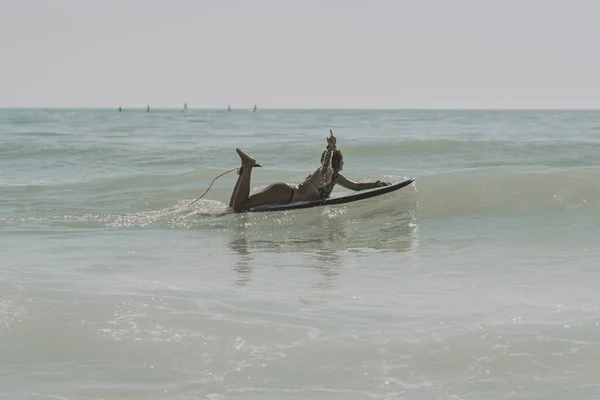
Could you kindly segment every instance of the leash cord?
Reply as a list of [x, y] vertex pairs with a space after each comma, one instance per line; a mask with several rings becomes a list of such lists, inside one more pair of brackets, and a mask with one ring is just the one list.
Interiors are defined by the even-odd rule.
[[224, 175], [233, 171], [241, 169], [238, 167], [234, 168], [233, 168], [223, 173], [222, 173], [214, 178], [209, 186], [206, 190], [200, 197], [188, 204], [188, 206], [189, 206], [197, 202], [198, 201], [207, 194], [210, 189], [215, 181], [220, 177]]

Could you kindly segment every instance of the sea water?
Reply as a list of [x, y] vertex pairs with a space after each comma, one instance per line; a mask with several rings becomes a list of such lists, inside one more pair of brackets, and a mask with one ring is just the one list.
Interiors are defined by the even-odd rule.
[[[600, 396], [600, 113], [596, 111], [311, 110], [151, 110], [2, 109], [0, 121], [0, 397], [10, 399], [590, 399]], [[216, 180], [207, 194], [191, 207], [187, 205], [206, 191], [214, 177], [241, 164], [234, 147], [243, 148], [265, 166], [252, 172], [253, 192], [277, 181], [300, 182], [317, 168], [331, 127], [344, 156], [344, 177], [358, 181], [417, 179], [413, 185], [387, 195], [350, 204], [285, 212], [215, 216], [226, 209], [237, 176], [234, 171]]]

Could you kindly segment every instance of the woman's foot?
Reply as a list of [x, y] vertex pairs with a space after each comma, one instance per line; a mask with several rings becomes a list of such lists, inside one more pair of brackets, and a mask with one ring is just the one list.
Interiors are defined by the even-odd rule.
[[246, 154], [242, 149], [236, 147], [236, 151], [240, 157], [242, 161], [242, 168], [245, 167], [249, 168], [256, 167], [262, 167], [261, 163], [257, 163], [255, 159]]

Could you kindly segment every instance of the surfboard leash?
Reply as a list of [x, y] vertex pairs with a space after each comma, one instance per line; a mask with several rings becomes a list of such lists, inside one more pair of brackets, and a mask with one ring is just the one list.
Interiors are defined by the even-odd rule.
[[240, 169], [239, 167], [235, 167], [237, 168], [233, 168], [225, 172], [220, 174], [214, 178], [209, 186], [206, 190], [200, 197], [188, 204], [188, 206], [189, 206], [197, 202], [198, 201], [207, 194], [210, 189], [215, 181], [220, 177], [226, 174]]

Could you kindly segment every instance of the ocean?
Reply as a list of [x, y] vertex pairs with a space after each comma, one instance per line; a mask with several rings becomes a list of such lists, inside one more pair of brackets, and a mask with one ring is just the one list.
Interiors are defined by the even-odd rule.
[[[537, 110], [257, 110], [134, 110], [105, 109], [0, 109], [0, 398], [12, 399], [487, 399], [591, 399], [600, 394], [600, 112]], [[235, 171], [218, 178], [203, 198], [191, 206], [218, 175], [241, 164], [234, 148], [241, 147], [265, 166], [252, 172], [253, 191], [278, 181], [299, 183], [317, 167], [331, 127], [344, 155], [344, 177], [359, 181], [416, 179], [413, 184], [394, 193], [350, 204], [281, 212], [216, 216], [225, 210], [237, 176]], [[334, 195], [347, 191], [336, 186]]]

